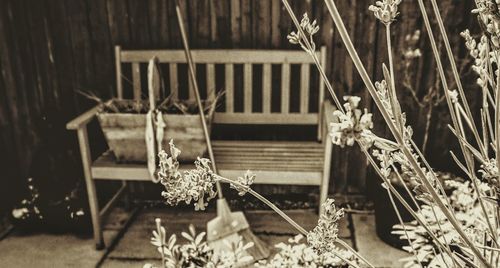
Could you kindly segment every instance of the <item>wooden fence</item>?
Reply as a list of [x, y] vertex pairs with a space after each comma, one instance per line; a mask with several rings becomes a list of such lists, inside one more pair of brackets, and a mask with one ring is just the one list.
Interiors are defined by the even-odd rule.
[[[74, 134], [64, 130], [64, 123], [90, 106], [93, 102], [80, 95], [77, 91], [91, 91], [104, 100], [111, 97], [115, 89], [113, 45], [121, 45], [124, 49], [182, 48], [173, 0], [77, 0], [73, 1], [57, 0], [4, 0], [0, 9], [0, 65], [2, 72], [0, 76], [0, 170], [0, 202], [7, 205], [22, 192], [21, 186], [28, 175], [31, 160], [41, 145], [57, 146], [71, 158], [78, 160], [78, 150]], [[193, 0], [180, 2], [192, 48], [266, 48], [299, 49], [287, 42], [287, 34], [295, 28], [279, 0]], [[305, 12], [318, 21], [320, 30], [315, 38], [317, 46], [326, 45], [328, 53], [327, 71], [339, 95], [358, 94], [364, 98], [363, 106], [370, 108], [371, 102], [347, 54], [322, 1], [290, 1], [298, 17]], [[372, 0], [336, 0], [337, 4], [360, 55], [373, 79], [381, 79], [381, 65], [386, 59], [385, 30], [367, 9]], [[416, 1], [402, 1], [400, 21], [394, 24], [392, 36], [396, 63], [401, 62], [406, 36], [418, 29], [422, 31], [418, 45], [424, 54], [415, 62], [412, 83], [420, 97], [436, 82], [433, 61]], [[366, 162], [357, 148], [335, 149], [331, 190], [344, 192], [350, 185], [363, 187], [366, 175]], [[445, 0], [439, 3], [446, 12], [446, 21], [453, 46], [461, 59], [465, 54], [459, 32], [475, 22], [470, 13], [472, 1]], [[442, 146], [442, 139], [449, 138], [447, 130], [433, 122], [429, 146], [433, 151], [432, 158], [436, 160], [447, 152]], [[409, 121], [420, 126], [426, 119], [421, 109], [416, 109], [408, 92], [400, 90], [404, 105], [409, 111]], [[417, 140], [421, 140], [422, 134], [417, 126]], [[448, 164], [437, 161], [443, 169]], [[384, 127], [377, 127], [376, 131], [383, 132]], [[53, 126], [52, 131], [47, 131], [47, 125]]]

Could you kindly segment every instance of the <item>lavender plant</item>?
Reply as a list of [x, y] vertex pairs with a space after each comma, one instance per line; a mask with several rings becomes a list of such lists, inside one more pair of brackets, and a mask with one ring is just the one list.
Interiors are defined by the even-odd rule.
[[[369, 8], [385, 26], [389, 69], [382, 65], [384, 80], [373, 84], [351, 41], [335, 4], [332, 0], [325, 0], [326, 5], [351, 58], [376, 105], [380, 111], [392, 134], [394, 141], [381, 138], [370, 132], [370, 138], [374, 143], [366, 142], [364, 135], [347, 135], [352, 132], [340, 131], [336, 123], [332, 123], [334, 142], [340, 145], [345, 145], [338, 141], [355, 139], [371, 164], [380, 176], [394, 206], [394, 198], [397, 198], [415, 219], [412, 227], [401, 222], [401, 233], [410, 243], [408, 250], [413, 253], [414, 262], [418, 266], [428, 265], [434, 267], [497, 267], [499, 248], [497, 240], [499, 230], [497, 189], [498, 185], [498, 165], [500, 161], [500, 139], [498, 135], [500, 112], [500, 96], [497, 89], [500, 81], [498, 67], [498, 40], [500, 11], [496, 2], [488, 0], [476, 1], [478, 8], [473, 10], [485, 30], [479, 46], [466, 31], [467, 46], [475, 60], [474, 70], [481, 76], [478, 82], [483, 92], [483, 105], [479, 113], [481, 117], [481, 128], [477, 127], [469, 107], [436, 1], [430, 0], [458, 90], [451, 90], [448, 86], [444, 70], [425, 6], [422, 0], [417, 0], [428, 33], [445, 97], [452, 121], [451, 131], [456, 135], [461, 148], [461, 159], [452, 151], [451, 156], [467, 176], [473, 191], [466, 191], [473, 203], [477, 204], [479, 215], [463, 217], [455, 210], [440, 181], [412, 139], [412, 128], [406, 125], [406, 118], [400, 107], [396, 95], [390, 31], [392, 23], [399, 14], [397, 8], [401, 1], [377, 1], [375, 5]], [[396, 173], [398, 178], [402, 180], [402, 175], [409, 177], [415, 186], [413, 190], [405, 189], [412, 197], [412, 201], [418, 209], [414, 209], [409, 204], [391, 184], [387, 177], [390, 172]], [[283, 1], [305, 44], [309, 42], [287, 1]], [[338, 109], [336, 116], [341, 119], [346, 116], [344, 109], [337, 103], [335, 93], [330, 91]], [[431, 256], [440, 261], [426, 263], [425, 260], [430, 254], [422, 255], [422, 249], [428, 250], [433, 249]], [[312, 56], [312, 45], [301, 46]], [[423, 233], [429, 243], [421, 246]], [[483, 224], [470, 225], [470, 218]], [[323, 83], [330, 84], [323, 74]], [[322, 68], [318, 66], [319, 71], [323, 72]]]
[[[215, 197], [216, 193], [214, 189], [214, 185], [217, 181], [230, 184], [233, 189], [237, 190], [240, 195], [248, 193], [254, 196], [267, 205], [294, 227], [302, 235], [307, 237], [308, 245], [321, 259], [324, 254], [332, 254], [347, 264], [353, 267], [360, 267], [357, 263], [350, 259], [345, 258], [344, 253], [337, 250], [339, 245], [350, 252], [356, 259], [361, 261], [372, 267], [374, 267], [347, 244], [338, 238], [338, 222], [343, 216], [343, 210], [335, 208], [334, 199], [329, 199], [322, 205], [324, 211], [320, 216], [317, 226], [311, 231], [306, 230], [268, 200], [250, 188], [256, 176], [248, 170], [244, 175], [235, 180], [228, 179], [214, 173], [210, 167], [210, 160], [203, 158], [199, 158], [195, 163], [195, 169], [189, 170], [183, 172], [179, 171], [179, 163], [177, 159], [181, 152], [174, 144], [173, 141], [170, 141], [170, 156], [164, 151], [159, 152], [159, 168], [158, 175], [160, 182], [165, 188], [161, 195], [166, 199], [167, 204], [176, 205], [181, 202], [188, 204], [194, 202], [195, 210], [204, 210], [209, 200]], [[154, 239], [156, 246], [160, 240], [160, 245], [165, 245], [163, 235], [156, 235], [166, 232], [159, 226]], [[173, 254], [165, 253], [162, 257], [169, 256]]]
[[288, 243], [279, 243], [274, 246], [280, 251], [269, 260], [261, 261], [255, 265], [258, 267], [278, 268], [285, 267], [310, 267], [314, 268], [333, 267], [348, 267], [348, 264], [342, 260], [345, 259], [357, 264], [355, 258], [351, 252], [339, 248], [335, 246], [331, 247], [333, 251], [337, 252], [343, 257], [340, 258], [329, 252], [323, 254], [319, 254], [310, 246], [306, 243], [302, 243], [305, 237], [299, 234], [292, 238], [288, 239]]
[[[451, 119], [450, 129], [457, 139], [461, 149], [460, 155], [451, 151], [451, 156], [467, 176], [468, 185], [456, 187], [467, 198], [448, 196], [443, 185], [413, 140], [413, 130], [408, 124], [397, 98], [391, 37], [392, 23], [397, 19], [400, 0], [390, 0], [378, 1], [369, 8], [385, 27], [389, 68], [382, 64], [384, 79], [373, 83], [357, 54], [333, 0], [325, 0], [326, 5], [351, 58], [375, 104], [393, 136], [385, 139], [372, 132], [371, 114], [358, 108], [361, 99], [354, 97], [345, 97], [346, 104], [342, 105], [318, 60], [313, 36], [319, 29], [315, 21], [304, 15], [300, 23], [295, 16], [287, 0], [281, 0], [298, 30], [287, 36], [291, 43], [300, 45], [313, 59], [338, 110], [333, 114], [337, 119], [331, 125], [332, 142], [341, 146], [358, 144], [368, 161], [379, 175], [394, 207], [396, 198], [416, 220], [411, 223], [404, 223], [396, 209], [400, 223], [398, 233], [409, 242], [407, 250], [413, 253], [411, 264], [422, 267], [497, 267], [500, 253], [498, 242], [499, 227], [498, 170], [500, 163], [500, 93], [499, 57], [500, 10], [494, 0], [476, 0], [477, 8], [473, 10], [485, 30], [479, 42], [467, 32], [462, 33], [474, 62], [473, 70], [479, 75], [478, 83], [482, 89], [483, 100], [479, 115], [481, 120], [479, 129], [468, 104], [436, 0], [430, 0], [457, 89], [451, 89], [448, 85], [440, 55], [423, 1], [417, 0], [429, 38], [439, 74], [444, 97], [448, 106]], [[195, 201], [195, 209], [204, 209], [209, 199], [215, 196], [213, 185], [216, 181], [228, 183], [241, 194], [249, 193], [268, 205], [307, 238], [308, 247], [322, 259], [328, 251], [350, 266], [373, 265], [337, 237], [337, 223], [343, 214], [330, 198], [324, 205], [325, 210], [314, 229], [308, 232], [270, 202], [250, 188], [255, 177], [249, 173], [235, 181], [212, 173], [207, 159], [197, 159], [195, 169], [181, 173], [176, 158], [180, 152], [171, 143], [171, 157], [164, 152], [160, 153], [160, 179], [166, 190], [163, 194], [169, 204]], [[406, 201], [388, 179], [390, 173], [395, 173], [398, 179], [409, 178], [413, 187], [404, 189], [411, 197], [411, 202]], [[347, 258], [336, 249], [336, 244], [348, 250], [359, 263]]]
[[[245, 250], [253, 246], [252, 243], [243, 244], [241, 236], [238, 242], [228, 246], [232, 250], [218, 253], [211, 249], [205, 240], [205, 232], [197, 234], [193, 225], [189, 225], [189, 233], [184, 232], [180, 233], [187, 242], [179, 245], [175, 234], [171, 235], [167, 242], [166, 235], [166, 230], [161, 224], [161, 220], [157, 218], [156, 223], [157, 230], [153, 231], [153, 236], [150, 241], [156, 247], [162, 258], [161, 267], [170, 268], [186, 268], [197, 267], [216, 268], [214, 267], [229, 268], [240, 267], [250, 262], [254, 259], [245, 253]], [[157, 268], [154, 264], [149, 263], [142, 266], [145, 268]]]

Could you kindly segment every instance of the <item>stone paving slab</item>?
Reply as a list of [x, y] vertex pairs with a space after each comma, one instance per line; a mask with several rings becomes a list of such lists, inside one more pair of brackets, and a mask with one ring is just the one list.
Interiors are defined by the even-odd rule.
[[[167, 237], [174, 233], [179, 237], [181, 232], [187, 230], [189, 224], [193, 224], [198, 232], [205, 231], [207, 221], [211, 220], [216, 216], [215, 212], [206, 212], [182, 211], [169, 208], [148, 208], [139, 213], [134, 221], [114, 249], [108, 256], [108, 260], [104, 261], [104, 266], [111, 265], [120, 259], [127, 262], [135, 262], [139, 260], [155, 259], [159, 257], [154, 247], [150, 243], [151, 232], [156, 228], [154, 219], [158, 217], [162, 219], [167, 231]], [[288, 223], [272, 211], [246, 211], [246, 217], [250, 224], [252, 231], [271, 247], [275, 244], [281, 242], [285, 242], [291, 237], [297, 233]], [[317, 223], [317, 214], [312, 210], [291, 210], [286, 212], [289, 216], [307, 229], [312, 229]], [[346, 242], [351, 244], [347, 218], [340, 223], [340, 229], [341, 237], [345, 238]]]
[[[15, 232], [0, 242], [0, 267], [94, 267], [104, 255], [105, 250], [95, 251], [94, 242], [91, 236], [79, 237], [69, 234], [37, 234], [23, 235]], [[159, 216], [166, 222], [168, 222], [167, 231], [177, 232], [184, 231], [188, 228], [189, 223], [193, 223], [197, 226], [199, 231], [204, 230], [207, 221], [215, 217], [215, 213], [211, 213], [188, 211], [174, 211], [167, 209], [149, 209], [138, 215], [117, 245], [103, 263], [102, 267], [142, 267], [144, 263], [158, 261], [155, 248], [149, 243], [152, 231], [155, 227], [154, 219]], [[271, 245], [281, 242], [285, 242], [295, 233], [293, 229], [289, 228], [287, 223], [271, 211], [248, 211], [247, 216], [253, 230], [262, 240]], [[115, 208], [104, 224], [105, 241], [108, 246], [128, 218], [130, 213], [119, 208]], [[302, 225], [309, 229], [315, 226], [318, 217], [313, 210], [294, 210], [287, 212], [290, 216]], [[341, 236], [346, 237], [345, 241], [351, 244], [347, 219], [341, 223]], [[121, 255], [113, 255], [122, 250]], [[146, 253], [141, 256], [136, 255], [141, 252]]]
[[410, 256], [409, 253], [390, 246], [377, 237], [375, 229], [375, 219], [374, 215], [359, 215], [353, 214], [352, 219], [354, 227], [354, 240], [359, 253], [377, 267], [386, 267], [390, 268], [395, 267], [403, 267], [403, 263], [399, 261], [399, 259]]
[[[15, 231], [0, 242], [0, 267], [38, 267], [42, 268], [63, 267], [95, 267], [106, 252], [103, 250], [95, 250], [95, 246], [93, 238], [89, 235], [81, 237], [71, 234], [49, 234], [45, 233], [23, 234]], [[119, 226], [123, 221], [128, 216], [126, 212], [119, 208], [112, 211], [105, 226], [104, 237], [105, 243], [109, 244], [112, 239], [114, 239], [118, 232]]]

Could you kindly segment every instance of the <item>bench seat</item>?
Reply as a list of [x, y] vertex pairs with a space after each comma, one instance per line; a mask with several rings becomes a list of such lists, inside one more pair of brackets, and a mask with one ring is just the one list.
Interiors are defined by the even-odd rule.
[[[292, 182], [299, 181], [301, 185], [320, 185], [324, 160], [324, 144], [313, 141], [300, 142], [294, 141], [213, 141], [213, 148], [220, 175], [232, 179], [242, 176], [247, 169], [256, 174], [256, 183], [263, 184], [298, 184]], [[104, 180], [120, 180], [149, 181], [150, 177], [145, 165], [138, 163], [117, 163], [112, 151], [108, 151], [93, 162], [91, 170], [93, 178]], [[193, 163], [184, 163], [179, 167], [184, 170], [195, 168]]]

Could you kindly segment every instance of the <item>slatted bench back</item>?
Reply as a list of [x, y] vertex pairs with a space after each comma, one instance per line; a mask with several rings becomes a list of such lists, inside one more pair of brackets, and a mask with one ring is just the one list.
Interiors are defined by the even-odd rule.
[[[310, 68], [314, 63], [310, 55], [302, 51], [270, 50], [192, 50], [193, 61], [199, 66], [205, 66], [207, 92], [214, 95], [216, 91], [216, 81], [215, 66], [222, 64], [224, 68], [225, 111], [215, 113], [214, 123], [235, 124], [273, 124], [316, 125], [320, 122], [321, 104], [324, 97], [324, 84], [319, 82], [318, 96], [317, 100], [310, 100]], [[131, 64], [133, 95], [135, 99], [141, 99], [141, 64], [147, 63], [152, 57], [156, 56], [161, 64], [168, 64], [168, 84], [165, 86], [170, 87], [170, 93], [177, 97], [179, 87], [178, 74], [178, 65], [187, 63], [183, 50], [123, 50], [119, 47], [115, 47], [117, 82], [117, 94], [118, 98], [123, 98], [123, 85], [122, 64]], [[300, 65], [300, 107], [298, 112], [290, 112], [291, 65]], [[262, 65], [262, 91], [262, 111], [256, 112], [252, 111], [253, 101], [253, 65]], [[273, 76], [272, 65], [281, 65], [280, 106], [279, 112], [271, 109], [272, 100], [271, 96], [273, 79], [279, 79]], [[235, 108], [235, 65], [243, 65], [243, 106], [242, 112], [237, 112]], [[324, 67], [325, 59], [326, 48], [322, 47], [317, 55]], [[189, 80], [189, 98], [194, 98], [193, 87]], [[310, 112], [310, 105], [317, 105], [319, 112]]]

